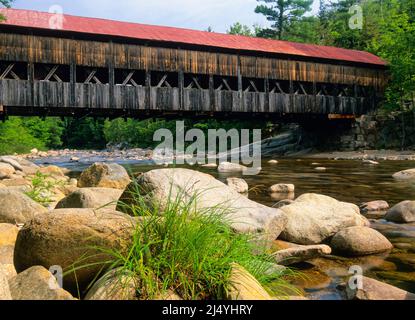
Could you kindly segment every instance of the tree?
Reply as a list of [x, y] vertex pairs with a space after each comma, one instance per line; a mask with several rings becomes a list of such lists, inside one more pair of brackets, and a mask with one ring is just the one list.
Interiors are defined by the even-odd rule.
[[[7, 7], [8, 9], [11, 5], [11, 3], [15, 0], [0, 0], [0, 7], [3, 6]], [[4, 16], [0, 14], [0, 22], [6, 18]]]
[[241, 23], [237, 22], [233, 24], [227, 32], [228, 34], [237, 35], [249, 36], [253, 37], [256, 35], [255, 32], [252, 31], [250, 27], [246, 25], [242, 25]]
[[[262, 14], [266, 16], [267, 20], [272, 22], [272, 28], [268, 30], [266, 34], [271, 35], [281, 40], [283, 37], [288, 25], [293, 21], [297, 20], [303, 17], [305, 13], [310, 12], [312, 8], [313, 0], [256, 0], [259, 2], [264, 3], [257, 6], [254, 12]], [[273, 34], [268, 33], [272, 30]]]

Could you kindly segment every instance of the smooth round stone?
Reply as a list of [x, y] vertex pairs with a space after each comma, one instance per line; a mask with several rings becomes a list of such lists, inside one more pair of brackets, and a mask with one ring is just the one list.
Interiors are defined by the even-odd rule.
[[272, 193], [293, 193], [295, 190], [295, 186], [292, 184], [275, 184], [269, 188], [269, 192]]
[[272, 160], [268, 161], [268, 164], [275, 165], [279, 163], [277, 160]]
[[375, 254], [385, 252], [391, 250], [393, 247], [389, 240], [376, 230], [366, 227], [357, 226], [344, 229], [339, 232], [332, 238], [330, 246], [332, 247], [334, 251], [347, 256], [361, 256]]
[[397, 180], [406, 180], [415, 179], [415, 169], [407, 169], [409, 170], [404, 170], [393, 174], [393, 178]]

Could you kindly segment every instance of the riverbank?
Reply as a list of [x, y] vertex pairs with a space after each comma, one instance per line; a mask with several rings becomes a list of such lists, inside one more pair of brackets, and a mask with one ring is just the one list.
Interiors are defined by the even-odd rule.
[[404, 151], [388, 150], [364, 150], [362, 151], [348, 151], [326, 152], [311, 152], [303, 157], [305, 158], [316, 159], [345, 160], [362, 160], [385, 161], [415, 161], [415, 151], [413, 150]]
[[[71, 149], [40, 151], [34, 148], [31, 153], [19, 155], [21, 157], [29, 160], [47, 164], [48, 162], [53, 163], [75, 163], [79, 162], [92, 163], [98, 161], [126, 163], [137, 161], [142, 161], [150, 163], [155, 160], [154, 153], [152, 149], [133, 148], [129, 149], [81, 150]], [[415, 161], [415, 150], [397, 151], [399, 150], [372, 150], [350, 151], [340, 151], [320, 152], [310, 148], [285, 156], [280, 156], [277, 158], [285, 159], [301, 158], [308, 159], [345, 160], [362, 160], [385, 161]], [[264, 157], [269, 158], [268, 154]]]
[[[333, 249], [330, 240], [314, 244], [283, 236], [275, 243], [274, 250], [280, 256], [294, 253], [302, 258], [303, 262], [288, 263], [289, 267], [306, 276], [290, 280], [308, 299], [346, 299], [344, 291], [339, 289], [350, 277], [349, 268], [357, 265], [363, 269], [364, 275], [382, 282], [391, 284], [405, 290], [415, 292], [414, 262], [415, 234], [415, 223], [396, 223], [385, 220], [386, 208], [382, 211], [368, 212], [358, 209], [362, 202], [370, 202], [376, 200], [386, 200], [390, 208], [404, 200], [412, 199], [413, 189], [411, 181], [398, 181], [391, 177], [395, 172], [415, 167], [415, 162], [407, 161], [380, 161], [380, 165], [370, 165], [362, 161], [313, 159], [280, 159], [269, 164], [269, 159], [263, 159], [263, 171], [257, 176], [243, 176], [241, 172], [218, 172], [217, 168], [196, 167], [184, 166], [192, 170], [188, 179], [184, 172], [179, 174], [182, 182], [195, 178], [199, 181], [200, 172], [207, 173], [215, 179], [209, 179], [206, 185], [220, 181], [224, 182], [222, 195], [230, 192], [225, 185], [238, 180], [228, 178], [244, 179], [250, 190], [248, 197], [251, 202], [269, 207], [279, 207], [283, 209], [296, 201], [300, 202], [309, 194], [325, 195], [334, 200], [319, 198], [318, 202], [310, 202], [311, 198], [305, 199], [306, 207], [301, 204], [298, 219], [304, 219], [301, 214], [307, 207], [315, 218], [316, 212], [335, 212], [343, 210], [344, 214], [356, 216], [357, 212], [370, 222], [371, 230], [375, 230], [387, 238], [394, 248], [385, 253], [365, 255], [360, 257], [346, 257], [334, 252], [328, 252], [326, 247], [311, 248], [307, 246], [326, 245]], [[85, 166], [90, 166], [84, 161], [91, 158], [86, 157], [72, 162], [71, 172], [64, 168], [66, 162], [53, 162], [58, 168], [49, 165], [39, 166], [35, 169], [55, 177], [56, 181], [64, 181], [63, 185], [54, 183], [60, 192], [60, 199], [49, 206], [52, 214], [59, 202], [68, 210], [81, 200], [82, 206], [100, 206], [111, 201], [112, 197], [118, 198], [123, 191], [92, 192], [86, 184], [79, 184], [81, 171], [85, 171]], [[139, 161], [125, 166], [130, 174], [134, 175], [138, 173], [161, 172], [160, 167], [150, 163], [143, 163]], [[268, 188], [278, 183], [294, 185], [295, 194], [270, 194]], [[12, 179], [2, 179], [8, 184], [7, 188], [27, 190], [30, 186], [11, 187], [11, 180], [22, 185], [22, 176], [18, 179], [19, 170], [14, 171]], [[23, 178], [31, 185], [33, 170]], [[51, 158], [37, 158], [36, 163], [51, 162]], [[76, 155], [76, 151], [65, 152], [65, 158]], [[169, 179], [155, 176], [153, 181], [169, 181]], [[309, 253], [314, 252], [317, 256], [304, 255], [304, 250]], [[316, 167], [325, 167], [326, 171], [317, 171]], [[120, 187], [124, 188], [126, 182], [118, 181]], [[242, 200], [238, 200], [243, 207], [247, 207]], [[88, 155], [101, 155], [91, 151]], [[114, 184], [106, 186], [114, 190]], [[320, 234], [319, 227], [313, 233]], [[333, 217], [327, 221], [336, 221]], [[172, 167], [173, 171], [181, 169]]]

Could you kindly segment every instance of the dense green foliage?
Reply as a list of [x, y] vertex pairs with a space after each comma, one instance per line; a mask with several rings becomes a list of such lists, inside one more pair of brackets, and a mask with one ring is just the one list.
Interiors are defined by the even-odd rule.
[[[386, 110], [405, 110], [409, 107], [414, 108], [415, 76], [415, 2], [411, 0], [368, 0], [364, 1], [348, 0], [339, 0], [335, 1], [319, 0], [319, 12], [314, 16], [309, 14], [311, 1], [293, 0], [257, 0], [263, 4], [256, 8], [256, 12], [264, 15], [271, 23], [271, 28], [259, 29], [255, 25], [253, 31], [250, 27], [236, 23], [230, 28], [229, 33], [302, 42], [341, 47], [350, 49], [365, 50], [380, 56], [390, 63], [391, 80], [386, 92], [386, 100], [383, 106]], [[362, 7], [363, 21], [362, 29], [350, 29], [349, 22], [357, 12], [351, 9], [354, 4]]]
[[44, 142], [37, 138], [35, 136], [34, 132], [31, 132], [29, 128], [25, 126], [25, 122], [22, 118], [13, 117], [4, 123], [0, 123], [0, 154], [4, 154], [23, 153], [27, 152], [33, 148], [41, 149], [45, 149], [47, 147]]
[[[151, 119], [142, 121], [118, 119], [112, 120], [85, 118], [81, 119], [71, 118], [50, 118], [42, 119], [35, 117], [31, 118], [11, 117], [5, 122], [0, 124], [0, 154], [27, 153], [34, 148], [41, 150], [65, 148], [88, 149], [104, 149], [107, 144], [123, 144], [130, 147], [138, 147], [145, 148], [157, 146], [160, 142], [153, 142], [153, 136], [155, 131], [161, 128], [169, 129], [174, 133], [176, 129], [176, 120]], [[267, 123], [263, 121], [221, 121], [212, 119], [200, 121], [187, 119], [184, 124], [186, 129], [198, 128], [207, 133], [207, 129], [218, 129], [222, 128], [228, 130], [232, 128], [241, 129], [252, 129], [261, 128], [265, 129], [263, 134], [266, 135]]]
[[54, 179], [49, 175], [43, 174], [41, 172], [37, 172], [31, 180], [31, 187], [29, 191], [25, 193], [28, 196], [35, 201], [45, 206], [46, 206], [53, 202], [52, 197], [53, 193], [53, 189], [58, 185], [63, 185], [63, 182], [60, 182]]
[[272, 22], [271, 29], [272, 27], [270, 34], [274, 34], [274, 38], [283, 39], [283, 35], [290, 26], [292, 22], [295, 22], [299, 19], [305, 15], [305, 13], [310, 12], [312, 8], [313, 0], [256, 0], [261, 3], [261, 4], [256, 7], [255, 12], [265, 15], [268, 21]]
[[[15, 0], [0, 0], [0, 8], [1, 6], [10, 7], [11, 3]], [[0, 14], [0, 23], [3, 19], [4, 20], [5, 17]]]

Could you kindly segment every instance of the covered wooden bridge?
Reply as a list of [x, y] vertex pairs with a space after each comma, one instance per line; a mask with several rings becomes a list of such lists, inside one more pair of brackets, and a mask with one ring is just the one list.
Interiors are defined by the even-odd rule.
[[387, 81], [386, 63], [370, 53], [343, 49], [174, 28], [147, 25], [65, 15], [61, 16], [40, 12], [9, 9], [0, 10], [7, 20], [0, 23], [0, 115], [78, 116], [133, 117], [138, 118], [175, 115], [240, 117], [247, 116], [279, 117], [284, 115], [305, 116], [324, 116], [332, 115], [347, 117], [364, 114], [377, 107]]

